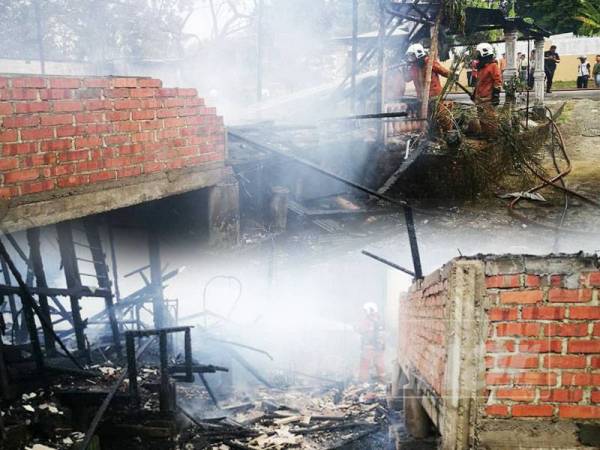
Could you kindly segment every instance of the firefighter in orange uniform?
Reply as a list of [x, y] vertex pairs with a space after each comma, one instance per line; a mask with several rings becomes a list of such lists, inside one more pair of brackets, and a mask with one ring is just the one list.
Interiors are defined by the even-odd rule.
[[[406, 81], [413, 81], [417, 95], [422, 101], [425, 85], [427, 68], [429, 61], [429, 57], [424, 47], [420, 44], [412, 44], [407, 50], [406, 54], [408, 61], [408, 68], [406, 76]], [[430, 107], [430, 111], [442, 92], [442, 85], [440, 79], [440, 75], [447, 78], [450, 77], [450, 71], [442, 65], [435, 59], [432, 66], [431, 81], [429, 95]], [[452, 127], [452, 121], [450, 112], [452, 108], [452, 102], [440, 102], [436, 118], [439, 128], [443, 131], [449, 131]]]
[[474, 100], [477, 107], [481, 133], [485, 136], [492, 137], [498, 133], [498, 116], [494, 108], [500, 104], [500, 96], [502, 85], [502, 75], [498, 63], [494, 57], [494, 51], [492, 46], [487, 43], [482, 43], [477, 46], [477, 50], [479, 63], [478, 72], [478, 77], [475, 89]]
[[385, 376], [384, 357], [385, 345], [384, 328], [375, 303], [366, 303], [363, 307], [365, 314], [364, 318], [360, 325], [358, 331], [361, 335], [362, 341], [360, 366], [359, 371], [359, 382], [368, 382], [370, 378], [370, 371], [374, 366], [378, 382], [385, 382]]

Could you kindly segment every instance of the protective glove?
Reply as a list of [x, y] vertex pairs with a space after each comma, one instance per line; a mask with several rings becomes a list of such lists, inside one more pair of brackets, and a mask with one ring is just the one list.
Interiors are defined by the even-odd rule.
[[500, 103], [500, 97], [501, 89], [499, 88], [494, 88], [493, 92], [492, 93], [492, 99], [491, 101], [493, 106], [498, 106]]

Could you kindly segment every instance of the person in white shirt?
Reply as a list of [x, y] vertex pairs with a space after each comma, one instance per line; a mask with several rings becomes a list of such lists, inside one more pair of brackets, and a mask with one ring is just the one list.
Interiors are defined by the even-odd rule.
[[586, 56], [579, 57], [580, 63], [578, 67], [577, 88], [580, 89], [587, 89], [589, 80], [590, 72], [591, 67], [587, 60]]

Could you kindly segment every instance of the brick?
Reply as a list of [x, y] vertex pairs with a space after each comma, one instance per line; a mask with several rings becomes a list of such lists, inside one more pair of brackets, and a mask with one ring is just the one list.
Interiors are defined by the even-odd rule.
[[106, 89], [103, 91], [106, 98], [117, 99], [128, 99], [129, 97], [129, 89], [125, 88], [115, 88], [113, 89]]
[[47, 102], [40, 101], [42, 102], [33, 102], [15, 103], [15, 112], [18, 114], [30, 114], [35, 113], [50, 112], [50, 104]]
[[554, 407], [550, 405], [513, 405], [512, 409], [512, 413], [513, 417], [551, 417], [554, 411]]
[[135, 99], [129, 99], [127, 100], [118, 100], [114, 101], [114, 108], [117, 110], [138, 109], [141, 105], [139, 100]]
[[490, 276], [486, 277], [486, 288], [517, 288], [521, 286], [521, 275], [498, 275], [496, 276]]
[[558, 377], [555, 373], [547, 372], [526, 372], [522, 373], [516, 374], [514, 380], [515, 384], [520, 385], [535, 385], [552, 386], [556, 385]]
[[579, 353], [592, 354], [590, 353], [600, 354], [600, 340], [570, 340], [568, 343], [568, 353]]
[[539, 398], [540, 402], [563, 403], [576, 403], [580, 402], [583, 398], [583, 390], [579, 389], [575, 390], [563, 389], [555, 389], [551, 390], [541, 390]]
[[592, 297], [592, 289], [569, 289], [551, 288], [549, 291], [548, 298], [550, 302], [557, 303], [582, 303], [591, 301]]
[[[62, 176], [74, 174], [76, 168], [76, 164], [63, 164], [63, 162], [70, 160], [66, 158], [71, 158], [71, 162], [73, 159], [69, 151], [69, 155], [63, 159], [61, 155], [60, 164], [54, 167], [53, 166], [52, 175], [60, 177]], [[67, 155], [66, 153], [63, 155]], [[73, 152], [76, 153], [78, 152]]]
[[566, 309], [563, 307], [546, 307], [540, 306], [538, 307], [524, 307], [522, 310], [522, 318], [525, 320], [557, 320], [564, 319], [566, 315]]
[[5, 144], [2, 147], [2, 152], [3, 156], [11, 156], [27, 154], [33, 153], [37, 152], [38, 148], [39, 148], [38, 143], [33, 142], [31, 143]]
[[562, 342], [559, 340], [542, 339], [540, 340], [521, 340], [519, 346], [519, 351], [523, 353], [561, 353], [562, 349]]
[[592, 391], [591, 394], [591, 402], [594, 403], [600, 403], [600, 390], [596, 390], [598, 391]]
[[43, 100], [65, 100], [72, 99], [73, 95], [73, 91], [66, 89], [46, 89], [44, 90], [40, 90], [40, 98]]
[[175, 128], [185, 126], [185, 120], [181, 118], [169, 118], [164, 120], [164, 124], [165, 128]]
[[163, 89], [159, 89], [158, 95], [162, 97], [177, 97], [178, 93], [176, 88], [161, 88]]
[[154, 88], [137, 88], [135, 89], [130, 89], [130, 96], [133, 98], [142, 98], [155, 97], [158, 92], [158, 90]]
[[600, 320], [600, 306], [571, 306], [569, 310], [569, 318], [573, 320]]
[[87, 78], [85, 79], [84, 80], [84, 85], [85, 87], [94, 88], [109, 88], [110, 86], [110, 80], [106, 78]]
[[536, 275], [526, 275], [525, 280], [525, 286], [528, 287], [541, 287], [542, 277]]
[[[71, 151], [63, 152], [60, 156], [61, 161], [66, 161], [70, 162], [77, 161], [85, 161], [89, 159], [90, 153], [88, 150], [73, 150]], [[76, 167], [73, 165], [73, 172], [75, 172]]]
[[50, 78], [50, 88], [71, 89], [76, 89], [81, 87], [81, 80], [77, 78]]
[[562, 375], [562, 386], [600, 386], [600, 374], [596, 374], [579, 372], [564, 372]]
[[157, 133], [157, 137], [159, 140], [163, 140], [175, 138], [179, 136], [179, 131], [176, 129], [167, 129], [160, 131]]
[[185, 106], [186, 102], [186, 99], [182, 98], [166, 98], [163, 103], [165, 108], [170, 108], [181, 107]]
[[542, 329], [542, 325], [538, 323], [531, 323], [513, 322], [508, 323], [502, 323], [496, 324], [496, 330], [497, 336], [539, 336]]
[[142, 78], [138, 79], [137, 83], [140, 88], [161, 88], [162, 86], [162, 81], [158, 79], [146, 78], [148, 79]]
[[117, 178], [123, 178], [128, 177], [137, 176], [141, 175], [142, 171], [142, 167], [138, 166], [133, 166], [135, 167], [130, 167], [119, 169], [117, 172]]
[[530, 402], [534, 400], [536, 394], [535, 389], [516, 389], [513, 388], [509, 389], [497, 389], [495, 392], [496, 399], [502, 400], [506, 400], [526, 402]]
[[96, 172], [102, 169], [102, 162], [98, 160], [94, 160], [96, 161], [85, 161], [77, 163], [76, 168], [76, 172], [78, 173], [91, 172]]
[[142, 132], [140, 133], [136, 133], [132, 135], [132, 142], [136, 143], [145, 142], [149, 142], [153, 140], [155, 135], [151, 132]]
[[9, 199], [15, 197], [19, 195], [19, 187], [15, 186], [10, 186], [12, 187], [0, 187], [0, 199]]
[[24, 183], [21, 187], [21, 194], [23, 195], [34, 194], [38, 193], [52, 190], [55, 188], [55, 184], [54, 180], [44, 180], [44, 181], [29, 183]]
[[514, 352], [515, 348], [515, 341], [511, 340], [488, 340], [486, 343], [486, 351], [489, 353], [497, 353]]
[[486, 385], [509, 385], [512, 381], [512, 375], [507, 373], [491, 373], [489, 372], [485, 374], [485, 381]]
[[15, 130], [2, 130], [4, 131], [0, 131], [0, 142], [4, 143], [5, 142], [16, 142], [18, 138], [18, 132]]
[[19, 116], [7, 116], [3, 118], [2, 125], [5, 128], [13, 128], [34, 127], [40, 125], [40, 117], [36, 115], [23, 115]]
[[88, 183], [89, 179], [88, 175], [71, 175], [67, 176], [58, 178], [57, 182], [57, 186], [60, 188], [78, 187], [84, 185]]
[[59, 139], [47, 141], [40, 142], [40, 147], [41, 151], [46, 152], [59, 151], [63, 151], [68, 150], [73, 148], [73, 139]]
[[178, 115], [178, 110], [176, 109], [162, 109], [157, 111], [156, 116], [156, 117], [160, 119], [163, 118], [177, 117]]
[[544, 357], [543, 366], [547, 368], [571, 369], [584, 368], [586, 367], [586, 359], [584, 356], [562, 355], [548, 355]]
[[53, 104], [54, 111], [59, 112], [76, 112], [84, 110], [84, 103], [77, 101], [58, 101]]
[[94, 173], [89, 175], [90, 182], [93, 183], [104, 181], [114, 180], [117, 176], [117, 172], [113, 170], [109, 170], [107, 171], [100, 172]]
[[19, 159], [15, 158], [1, 158], [0, 161], [0, 171], [5, 171], [17, 169], [19, 165]]
[[112, 121], [125, 121], [130, 120], [131, 116], [131, 113], [127, 111], [111, 111], [106, 113], [106, 116], [107, 120]]
[[190, 88], [178, 88], [177, 91], [177, 95], [183, 97], [196, 97], [198, 94], [196, 89]]
[[588, 323], [550, 323], [545, 326], [545, 335], [548, 336], [575, 337], [582, 337], [588, 335]]
[[510, 415], [509, 412], [509, 407], [505, 405], [490, 405], [486, 406], [485, 411], [486, 415], [490, 416], [501, 417], [507, 417]]
[[85, 110], [90, 111], [94, 111], [111, 109], [112, 108], [112, 104], [110, 101], [106, 100], [100, 100], [93, 99], [89, 100], [86, 100], [84, 103]]
[[510, 356], [503, 356], [497, 358], [497, 366], [503, 368], [525, 368], [530, 369], [539, 367], [539, 360], [537, 356], [512, 355]]
[[18, 78], [12, 78], [11, 85], [15, 88], [46, 88], [46, 79], [39, 77], [20, 77]]
[[500, 293], [500, 300], [502, 304], [533, 304], [541, 302], [543, 299], [543, 292], [540, 290], [526, 290], [522, 291], [509, 291]]
[[21, 130], [21, 139], [25, 141], [32, 140], [37, 140], [50, 139], [54, 137], [54, 130], [51, 128], [33, 128], [31, 129], [25, 129]]
[[9, 78], [5, 77], [0, 77], [0, 88], [6, 88], [8, 86]]
[[600, 287], [600, 272], [591, 272], [584, 274], [582, 277], [584, 281], [585, 284], [590, 287]]
[[591, 360], [591, 368], [596, 369], [600, 369], [600, 356], [596, 356], [598, 357], [592, 357]]
[[118, 78], [113, 78], [111, 81], [111, 85], [116, 88], [136, 88], [138, 85], [138, 80], [137, 78], [129, 77], [122, 77]]
[[30, 181], [38, 179], [40, 173], [38, 168], [32, 168], [30, 169], [20, 170], [16, 171], [8, 172], [4, 174], [4, 184], [14, 184], [22, 182]]
[[564, 277], [562, 275], [554, 274], [556, 275], [551, 275], [550, 280], [550, 286], [553, 287], [563, 287], [563, 281]]
[[91, 113], [87, 112], [89, 113], [79, 113], [75, 114], [75, 119], [77, 123], [92, 123], [101, 122], [105, 119], [103, 119], [103, 114], [101, 113], [93, 112]]
[[0, 115], [9, 115], [13, 113], [14, 112], [13, 108], [13, 104], [9, 102], [0, 102]]
[[126, 121], [121, 121], [116, 123], [115, 122], [114, 128], [116, 132], [139, 132], [140, 130], [140, 125], [138, 122]]
[[14, 88], [10, 90], [9, 89], [8, 94], [9, 98], [13, 100], [38, 100], [38, 89], [32, 89]]
[[43, 115], [41, 118], [41, 124], [44, 126], [69, 125], [72, 124], [74, 119], [73, 114], [50, 114], [48, 115]]
[[561, 405], [559, 408], [559, 417], [562, 418], [587, 419], [600, 419], [600, 406], [568, 405]]
[[121, 135], [114, 135], [106, 136], [104, 137], [104, 141], [105, 145], [120, 145], [125, 144], [130, 142], [130, 135], [128, 134], [123, 134]]
[[97, 147], [102, 145], [102, 141], [100, 137], [96, 136], [89, 136], [91, 137], [86, 137], [76, 138], [75, 141], [75, 149], [90, 148]]
[[593, 330], [592, 335], [596, 337], [600, 337], [600, 323], [596, 323], [594, 326]]
[[155, 119], [156, 114], [155, 111], [149, 110], [144, 110], [140, 111], [134, 111], [130, 114], [132, 114], [132, 120], [151, 120]]

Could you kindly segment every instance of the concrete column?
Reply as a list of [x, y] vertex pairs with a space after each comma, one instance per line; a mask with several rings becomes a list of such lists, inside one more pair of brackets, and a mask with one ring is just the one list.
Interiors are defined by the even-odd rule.
[[503, 74], [505, 82], [507, 82], [513, 78], [518, 77], [516, 48], [517, 42], [517, 31], [505, 30], [506, 57], [507, 65], [505, 70]]
[[215, 186], [210, 189], [208, 203], [209, 240], [210, 246], [229, 246], [236, 245], [239, 240], [240, 225], [239, 202], [239, 186], [237, 181], [233, 175], [229, 174], [225, 179]]
[[546, 89], [544, 65], [544, 39], [535, 40], [535, 50], [536, 54], [535, 59], [534, 84], [535, 97], [534, 98], [534, 113], [544, 116], [545, 94]]

